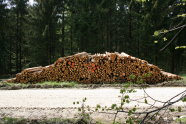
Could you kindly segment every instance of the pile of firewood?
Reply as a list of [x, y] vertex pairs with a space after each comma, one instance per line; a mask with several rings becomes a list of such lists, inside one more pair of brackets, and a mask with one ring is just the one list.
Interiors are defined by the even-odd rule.
[[91, 55], [85, 52], [81, 52], [83, 53], [75, 54], [76, 55], [60, 58], [53, 64], [45, 67], [39, 67], [29, 68], [24, 70], [20, 73], [18, 73], [14, 79], [8, 80], [8, 82], [31, 83], [35, 82], [52, 81], [74, 81], [84, 83], [103, 83], [124, 82], [133, 81], [133, 82], [137, 81], [141, 79], [145, 82], [151, 84], [170, 80], [181, 79], [179, 76], [165, 72], [164, 72], [156, 66], [148, 63], [148, 62], [128, 55], [124, 53], [118, 54], [120, 53], [111, 53], [99, 54]]

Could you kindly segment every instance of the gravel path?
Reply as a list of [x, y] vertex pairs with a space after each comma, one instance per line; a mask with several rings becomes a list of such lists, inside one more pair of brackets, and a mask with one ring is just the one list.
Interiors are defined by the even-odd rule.
[[[62, 114], [60, 117], [70, 117], [72, 110], [70, 110], [74, 107], [76, 107], [79, 105], [73, 105], [73, 102], [81, 100], [85, 97], [87, 98], [86, 106], [87, 105], [91, 106], [89, 107], [94, 107], [98, 104], [102, 105], [103, 106], [110, 106], [114, 103], [119, 103], [120, 99], [119, 94], [120, 96], [120, 90], [116, 88], [108, 88], [86, 89], [77, 89], [74, 88], [70, 89], [34, 89], [12, 90], [0, 90], [0, 116], [10, 116], [34, 118], [53, 117], [59, 117], [58, 112]], [[157, 87], [158, 88], [147, 88], [146, 91], [149, 95], [155, 99], [163, 101], [167, 101], [168, 100], [179, 93], [185, 90], [186, 90], [186, 87], [165, 87], [161, 88]], [[129, 94], [131, 99], [138, 99], [144, 97], [144, 91], [141, 89], [136, 89], [137, 91], [138, 92]], [[125, 106], [130, 107], [136, 105], [140, 108], [148, 108], [146, 107], [150, 106], [143, 103], [139, 103], [133, 102]], [[181, 106], [185, 105], [181, 102], [177, 102], [174, 106]], [[147, 99], [148, 103], [152, 103], [152, 99]], [[159, 103], [154, 104], [157, 106], [161, 106], [163, 104]], [[144, 99], [141, 101], [144, 102]]]
[[[114, 103], [119, 103], [120, 99], [118, 96], [120, 95], [120, 90], [115, 88], [99, 88], [95, 89], [33, 89], [13, 90], [0, 90], [0, 107], [45, 107], [49, 108], [62, 107], [66, 108], [69, 107], [74, 107], [73, 102], [82, 100], [85, 96], [87, 99], [87, 105], [89, 105], [92, 107], [96, 106], [98, 104], [105, 106], [105, 105], [109, 106]], [[146, 89], [146, 91], [149, 95], [155, 99], [162, 100], [160, 101], [165, 101], [169, 99], [179, 93], [185, 90], [186, 90], [186, 87], [171, 87], [173, 88], [169, 87], [168, 88], [164, 87], [165, 88], [150, 88]], [[139, 89], [137, 89], [137, 91], [138, 92], [129, 94], [131, 98], [132, 99], [141, 98], [145, 95], [144, 94], [143, 90]], [[181, 105], [181, 103], [177, 103], [174, 105]], [[133, 106], [133, 103], [129, 105]], [[156, 105], [160, 105], [162, 104], [158, 104]], [[142, 106], [142, 104], [139, 105]]]

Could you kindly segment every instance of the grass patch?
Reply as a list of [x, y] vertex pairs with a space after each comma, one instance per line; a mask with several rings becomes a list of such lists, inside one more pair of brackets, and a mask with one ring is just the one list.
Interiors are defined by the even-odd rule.
[[[84, 119], [67, 119], [55, 118], [51, 119], [37, 120], [33, 120], [21, 118], [17, 118], [3, 117], [5, 118], [0, 118], [0, 124], [89, 124], [89, 121]], [[102, 124], [97, 122], [96, 122], [95, 124]]]
[[46, 82], [41, 82], [33, 84], [29, 84], [17, 83], [12, 83], [0, 82], [0, 89], [9, 90], [25, 89], [28, 88], [72, 88], [77, 86], [79, 85], [75, 82], [53, 82], [50, 81]]
[[184, 118], [177, 118], [175, 121], [178, 123], [182, 124], [186, 124], [186, 117], [182, 117]]
[[64, 119], [56, 118], [44, 120], [32, 120], [20, 118], [16, 118], [4, 117], [5, 118], [0, 118], [0, 124], [88, 124], [88, 122], [80, 119]]
[[74, 87], [78, 84], [75, 82], [54, 82], [48, 81], [46, 82], [36, 83], [36, 85], [47, 86], [45, 85], [49, 86], [58, 87], [58, 86], [65, 87]]
[[27, 120], [25, 119], [17, 118], [13, 118], [5, 117], [1, 119], [0, 118], [0, 123], [3, 124], [26, 124], [27, 122]]
[[[128, 82], [118, 83], [120, 82], [109, 83], [91, 84], [82, 84], [75, 82], [67, 82], [67, 81], [62, 82], [48, 81], [44, 81], [46, 82], [30, 83], [25, 84], [23, 83], [14, 83], [0, 82], [0, 90], [15, 90], [19, 89], [36, 88], [90, 88], [107, 87], [122, 87], [124, 83], [125, 85], [129, 83]], [[141, 86], [145, 87], [149, 87], [170, 86], [186, 86], [186, 74], [181, 74], [183, 75], [179, 75], [183, 78], [183, 80], [173, 81], [166, 82], [166, 84], [164, 83], [160, 83], [152, 85], [147, 84], [143, 83], [136, 83], [132, 84], [132, 87], [141, 87]]]
[[183, 75], [179, 75], [183, 78], [184, 83], [186, 83], [186, 74], [181, 74]]

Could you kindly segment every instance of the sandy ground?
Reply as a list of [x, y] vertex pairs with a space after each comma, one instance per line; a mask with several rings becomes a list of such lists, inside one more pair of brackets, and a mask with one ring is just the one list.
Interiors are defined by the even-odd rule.
[[[76, 88], [66, 89], [34, 89], [12, 90], [0, 90], [0, 117], [7, 116], [13, 117], [38, 118], [40, 119], [45, 118], [63, 117], [64, 118], [74, 118], [77, 113], [77, 109], [73, 108], [81, 105], [74, 105], [73, 102], [76, 101], [81, 101], [84, 97], [88, 98], [85, 104], [93, 108], [98, 104], [105, 106], [110, 106], [114, 103], [120, 103], [120, 90], [116, 88], [108, 88], [86, 89], [74, 89]], [[164, 87], [162, 88], [159, 87], [155, 88], [148, 88], [144, 90], [153, 98], [162, 101], [166, 101], [181, 92], [186, 90], [186, 87]], [[129, 94], [131, 99], [139, 99], [144, 97], [144, 91], [141, 89], [136, 89], [137, 92]], [[136, 106], [144, 110], [150, 106], [143, 103], [132, 102], [129, 104], [124, 105], [129, 108]], [[174, 108], [180, 106], [185, 107], [184, 102], [179, 102], [174, 104]], [[153, 99], [147, 98], [148, 104], [153, 104]], [[154, 106], [162, 106], [162, 103], [157, 102]], [[98, 119], [105, 115], [95, 115]], [[111, 119], [108, 115], [107, 119]], [[144, 98], [143, 100], [139, 101], [144, 102]], [[177, 99], [172, 99], [175, 100]]]

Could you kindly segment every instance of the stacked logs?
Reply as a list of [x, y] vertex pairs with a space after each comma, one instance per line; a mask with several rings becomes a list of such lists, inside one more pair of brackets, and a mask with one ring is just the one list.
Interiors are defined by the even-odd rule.
[[[136, 58], [123, 53], [120, 54], [116, 52], [114, 53], [110, 53], [106, 52], [105, 54], [99, 54], [91, 55], [85, 52], [82, 52], [71, 56], [60, 58], [53, 64], [45, 67], [39, 67], [29, 68], [24, 70], [20, 73], [17, 74], [15, 79], [9, 80], [9, 82], [30, 83], [36, 82], [51, 81], [74, 81], [84, 83], [104, 83], [123, 82], [134, 81], [134, 82], [140, 79], [141, 79], [147, 83], [151, 84], [165, 81], [177, 79], [181, 79], [179, 76], [165, 72], [164, 72], [156, 66], [148, 63], [147, 61]], [[132, 76], [133, 78], [130, 77]]]

